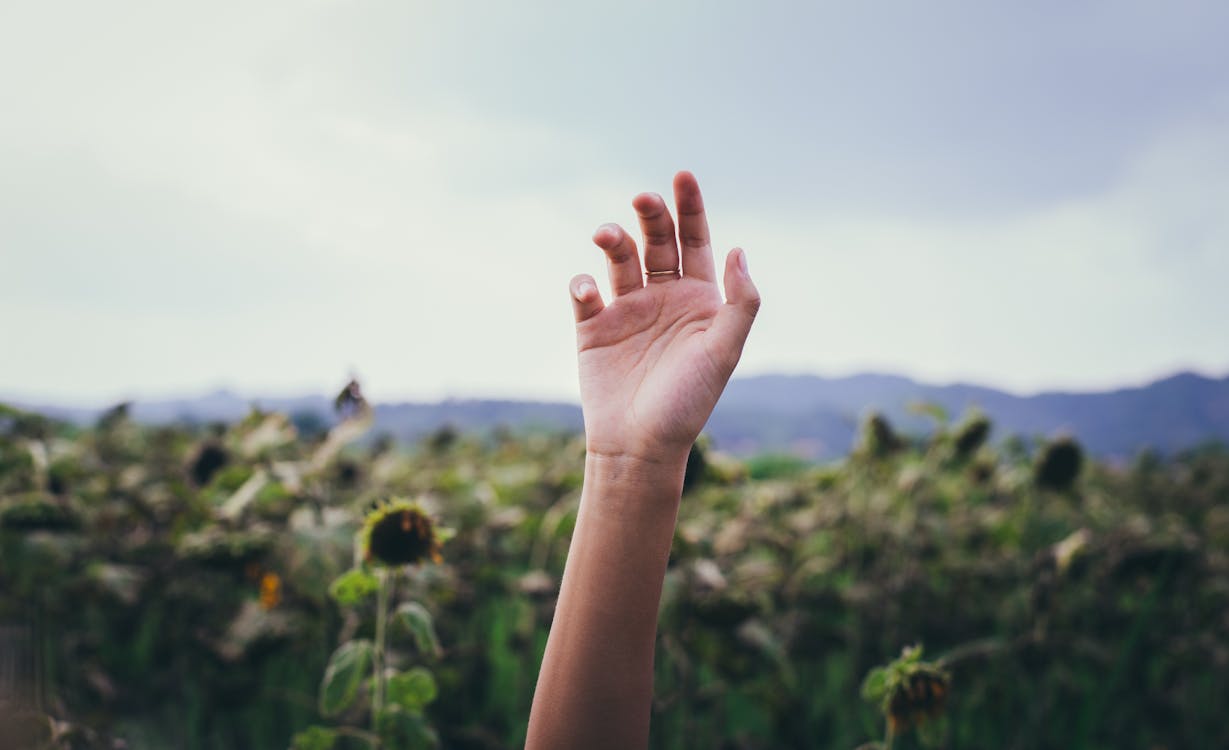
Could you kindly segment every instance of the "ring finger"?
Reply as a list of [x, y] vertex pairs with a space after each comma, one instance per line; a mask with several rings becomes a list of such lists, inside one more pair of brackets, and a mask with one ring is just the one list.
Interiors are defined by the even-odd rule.
[[679, 278], [679, 256], [674, 223], [667, 206], [661, 196], [654, 193], [642, 193], [633, 200], [633, 206], [638, 216], [643, 237], [644, 249], [644, 263], [648, 282], [666, 281]]

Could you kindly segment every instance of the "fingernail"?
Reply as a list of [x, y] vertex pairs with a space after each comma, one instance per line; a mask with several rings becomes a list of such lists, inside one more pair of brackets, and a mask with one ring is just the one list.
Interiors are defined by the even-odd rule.
[[[638, 213], [654, 210], [659, 203], [664, 204], [664, 200], [659, 193], [647, 192], [640, 195], [633, 201], [634, 207]], [[641, 203], [642, 199], [648, 199], [649, 205], [643, 208], [635, 204]]]
[[617, 239], [618, 235], [618, 230], [617, 225], [610, 223], [606, 223], [599, 226], [595, 231], [593, 237], [594, 241], [600, 244], [599, 239]]
[[593, 283], [588, 281], [582, 281], [577, 285], [576, 294], [576, 300], [583, 302], [590, 298], [593, 291], [595, 291], [595, 287]]
[[738, 257], [737, 259], [738, 265], [741, 271], [745, 276], [749, 276], [749, 272], [745, 252], [741, 248], [738, 252]]

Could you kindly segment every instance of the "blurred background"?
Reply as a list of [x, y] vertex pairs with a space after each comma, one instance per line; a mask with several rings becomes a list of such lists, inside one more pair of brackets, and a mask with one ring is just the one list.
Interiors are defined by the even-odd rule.
[[[1229, 745], [1229, 725], [1216, 709], [1229, 673], [1229, 295], [1229, 49], [1222, 40], [1229, 9], [1218, 3], [863, 4], [330, 2], [50, 3], [0, 6], [0, 731], [23, 747], [514, 747], [520, 743], [577, 497], [583, 458], [567, 280], [580, 271], [605, 276], [591, 233], [606, 220], [634, 227], [633, 194], [668, 190], [675, 170], [694, 170], [704, 190], [717, 253], [743, 246], [765, 304], [737, 374], [694, 453], [662, 611], [654, 747], [1177, 747]], [[442, 559], [387, 570], [365, 562], [356, 535], [373, 507], [404, 496], [450, 533]]]

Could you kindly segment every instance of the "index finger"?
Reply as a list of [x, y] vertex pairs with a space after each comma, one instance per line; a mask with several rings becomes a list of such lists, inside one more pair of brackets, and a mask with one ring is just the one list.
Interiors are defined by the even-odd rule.
[[677, 213], [681, 269], [684, 277], [695, 278], [715, 283], [716, 277], [708, 225], [701, 193], [695, 176], [687, 171], [681, 171], [675, 176], [673, 184]]

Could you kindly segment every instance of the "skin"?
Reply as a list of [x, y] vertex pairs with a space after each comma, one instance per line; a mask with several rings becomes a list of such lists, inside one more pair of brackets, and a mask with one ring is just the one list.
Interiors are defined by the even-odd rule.
[[[643, 258], [635, 240], [617, 224], [602, 225], [592, 239], [606, 254], [613, 297], [606, 305], [592, 276], [578, 275], [570, 283], [577, 338], [580, 382], [587, 450], [584, 487], [560, 593], [531, 710], [527, 748], [634, 748], [648, 745], [656, 623], [666, 565], [680, 501], [687, 454], [712, 411], [738, 361], [760, 303], [741, 248], [729, 251], [724, 265], [724, 300], [718, 287], [704, 204], [694, 175], [680, 171], [673, 183], [678, 226], [661, 196], [644, 192], [633, 199], [642, 235]], [[679, 269], [679, 273], [645, 277], [645, 270]]]

